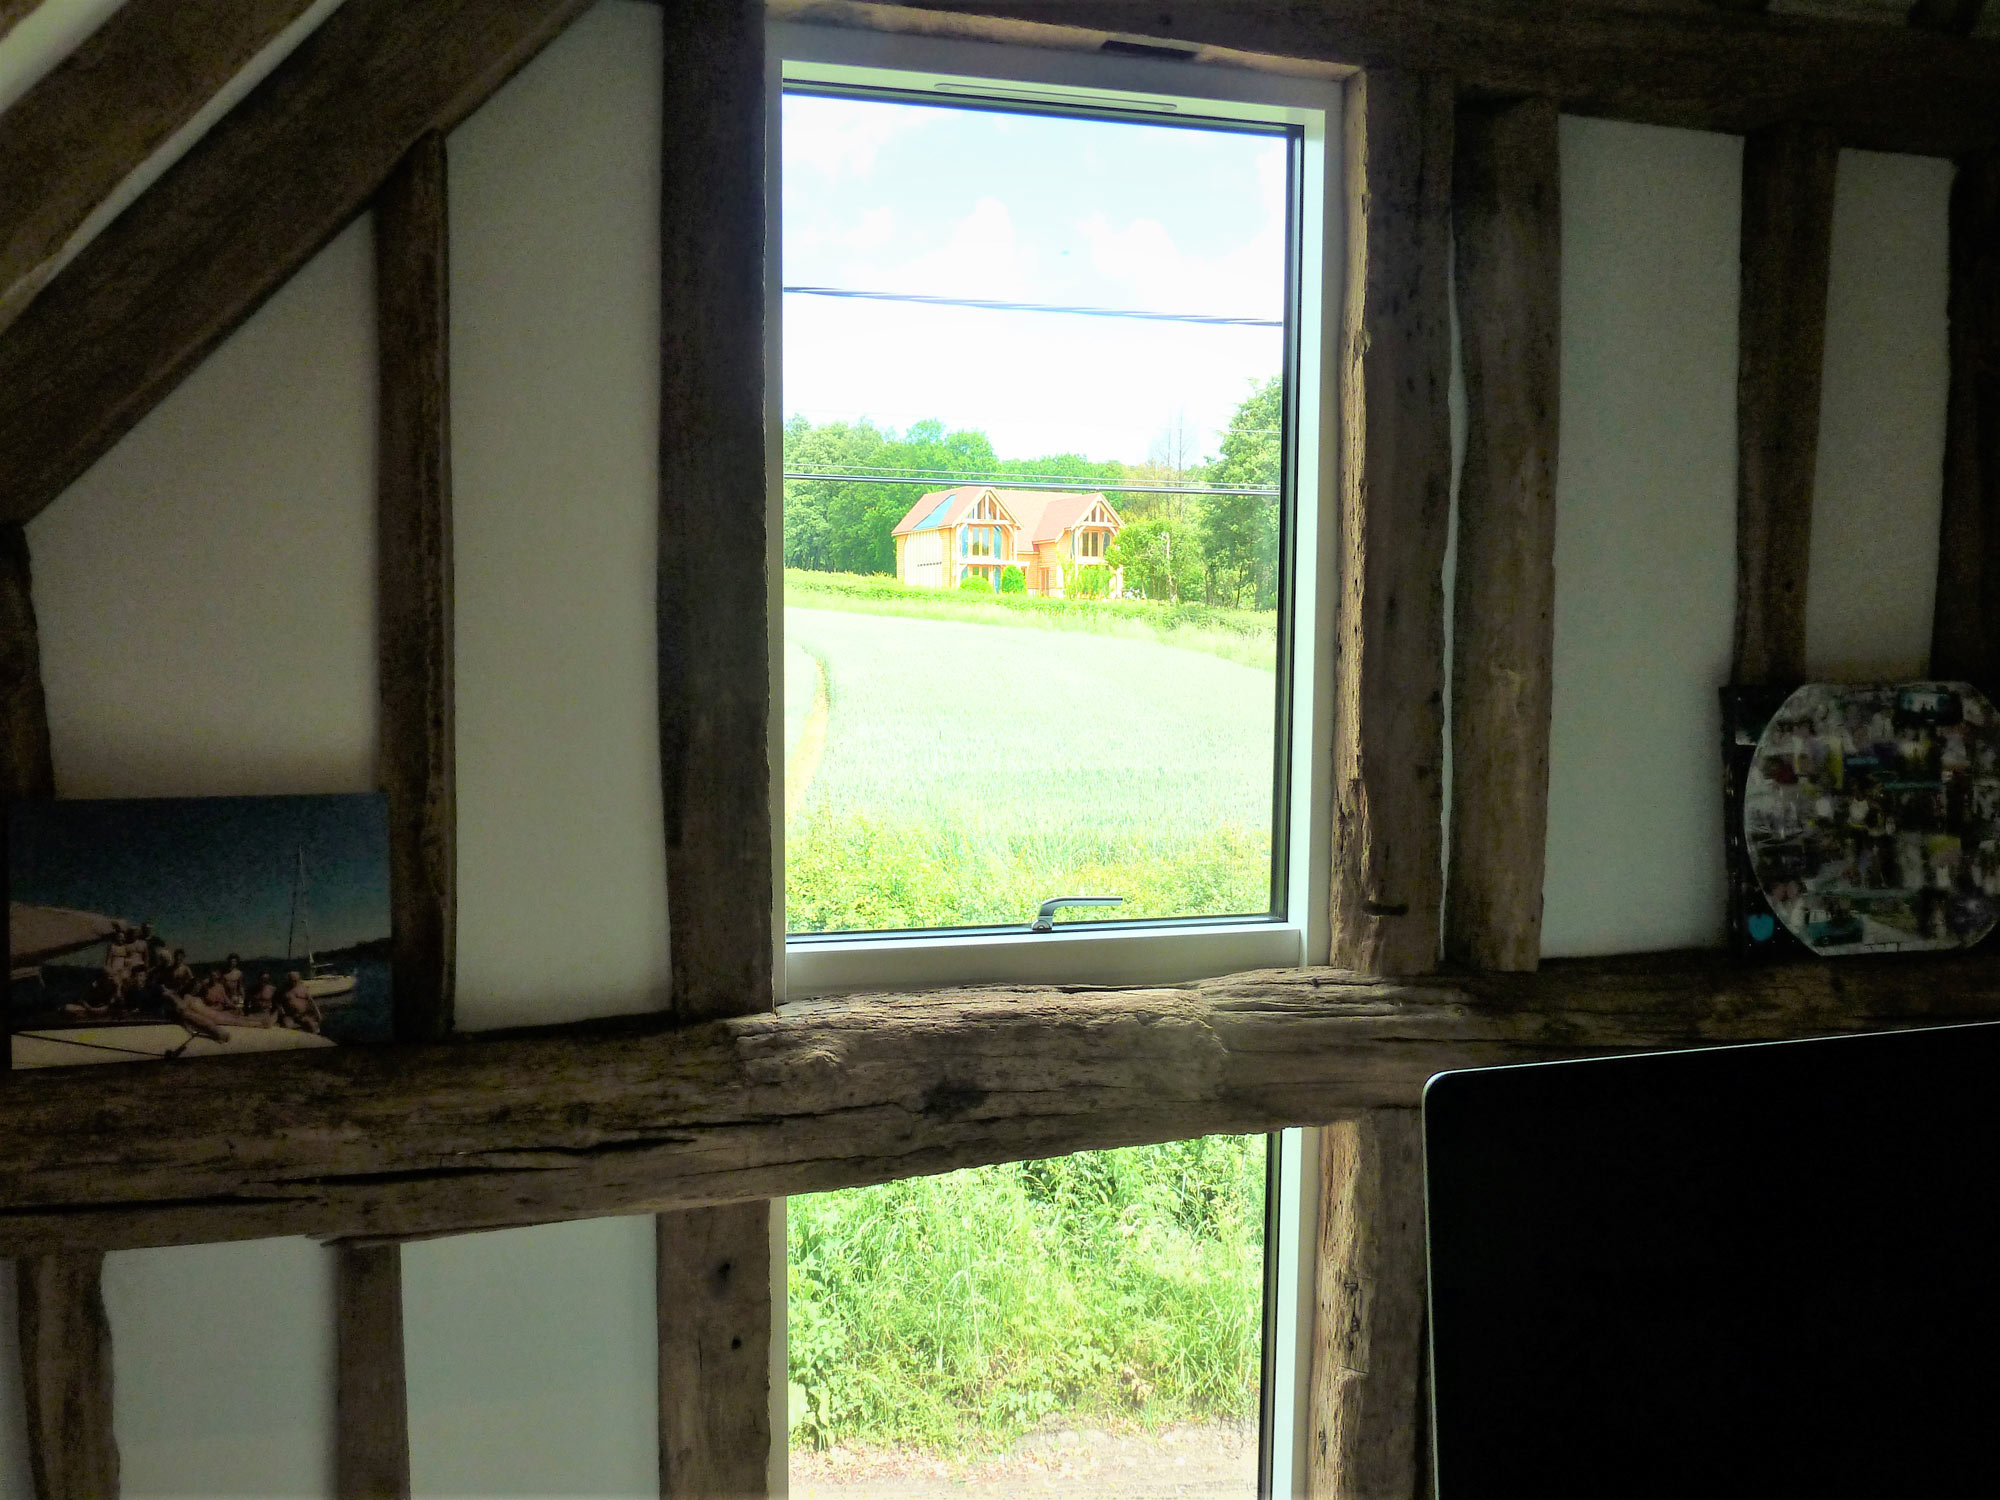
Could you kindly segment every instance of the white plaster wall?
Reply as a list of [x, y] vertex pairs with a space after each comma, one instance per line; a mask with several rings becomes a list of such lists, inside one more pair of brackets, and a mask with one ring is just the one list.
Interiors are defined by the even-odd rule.
[[1848, 151], [1839, 157], [1807, 611], [1808, 672], [1825, 680], [1892, 680], [1920, 675], [1927, 667], [1935, 585], [1948, 372], [1945, 312], [1948, 267], [1947, 206], [1953, 168], [1944, 160]]
[[1552, 955], [1656, 949], [1719, 942], [1723, 923], [1717, 688], [1728, 679], [1734, 604], [1735, 399], [1741, 139], [1564, 117], [1562, 121], [1563, 317], [1550, 807], [1542, 951]]

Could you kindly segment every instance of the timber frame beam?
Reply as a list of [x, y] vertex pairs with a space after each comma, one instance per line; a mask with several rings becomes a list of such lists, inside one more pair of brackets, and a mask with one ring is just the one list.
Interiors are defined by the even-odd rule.
[[655, 1020], [599, 1023], [436, 1043], [246, 1057], [226, 1065], [228, 1088], [209, 1065], [110, 1065], [15, 1075], [0, 1093], [0, 1253], [127, 1247], [296, 1234], [333, 1237], [431, 1234], [784, 1196], [1068, 1152], [1332, 1121], [1375, 1106], [1416, 1104], [1430, 1075], [1451, 1068], [2000, 1019], [2000, 963], [1987, 956], [1743, 967], [1717, 952], [1549, 962], [1536, 974], [1461, 974], [1398, 982], [1333, 970], [1273, 971], [1163, 989], [1001, 988], [821, 1000], [673, 1030]]
[[907, 5], [861, 5], [842, 0], [777, 0], [774, 8], [797, 18], [904, 29], [938, 29], [951, 22], [965, 34], [1026, 23], [1196, 49], [1216, 48], [1347, 68], [1413, 70], [1449, 74], [1474, 98], [1551, 98], [1563, 112], [1741, 134], [1786, 121], [1829, 127], [1844, 146], [1952, 156], [2000, 145], [2000, 113], [1992, 105], [2000, 80], [2000, 43], [1932, 30], [1726, 8], [1640, 6], [1602, 0], [1297, 0], [917, 0]]

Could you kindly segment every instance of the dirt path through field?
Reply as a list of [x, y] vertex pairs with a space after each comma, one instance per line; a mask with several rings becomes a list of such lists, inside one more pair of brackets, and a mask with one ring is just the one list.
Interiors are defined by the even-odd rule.
[[1048, 1496], [1087, 1500], [1252, 1500], [1256, 1490], [1257, 1449], [1255, 1425], [1218, 1422], [1169, 1426], [1154, 1433], [1110, 1433], [1084, 1428], [1031, 1434], [1000, 1457], [974, 1462], [942, 1460], [902, 1451], [837, 1447], [824, 1453], [794, 1452], [790, 1462], [790, 1493], [794, 1500], [935, 1500], [940, 1497]]

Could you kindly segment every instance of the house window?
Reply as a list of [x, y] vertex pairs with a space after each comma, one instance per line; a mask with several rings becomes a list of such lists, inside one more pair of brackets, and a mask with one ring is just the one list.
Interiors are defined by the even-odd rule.
[[[1340, 100], [1336, 84], [1155, 60], [1026, 50], [781, 24], [771, 31], [785, 81], [771, 118], [779, 202], [770, 285], [781, 346], [782, 486], [771, 502], [782, 535], [785, 985], [794, 996], [982, 981], [1142, 983], [1325, 960], [1331, 704], [1317, 688], [1330, 641], [1332, 544], [1317, 525], [1332, 470], [1322, 459], [1320, 372], [1340, 294], [1325, 283]], [[1312, 1171], [1298, 1131], [1273, 1139], [1262, 1203], [1265, 1481], [1290, 1494], [1309, 1340]], [[845, 1214], [921, 1238], [920, 1221], [873, 1199], [870, 1209], [797, 1205], [792, 1338], [800, 1357], [832, 1347], [796, 1277], [818, 1277], [802, 1239]], [[1030, 931], [1043, 901], [1074, 896], [1123, 898], [1117, 906], [1056, 908], [1045, 932]], [[826, 1415], [799, 1389], [792, 1414], [808, 1424]], [[992, 1192], [1028, 1191], [1009, 1168]]]

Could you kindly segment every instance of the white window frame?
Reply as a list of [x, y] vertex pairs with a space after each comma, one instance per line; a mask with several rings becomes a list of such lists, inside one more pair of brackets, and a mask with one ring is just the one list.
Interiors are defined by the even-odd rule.
[[[1024, 102], [1203, 103], [1202, 113], [1297, 125], [1302, 135], [1294, 459], [1293, 642], [1289, 712], [1288, 868], [1284, 918], [1214, 919], [1159, 926], [1078, 923], [1049, 934], [975, 932], [827, 935], [787, 942], [783, 900], [782, 721], [772, 714], [778, 998], [983, 983], [1132, 985], [1182, 982], [1226, 973], [1328, 962], [1332, 807], [1332, 643], [1335, 599], [1338, 408], [1334, 382], [1343, 296], [1342, 95], [1336, 80], [1186, 62], [771, 21], [767, 31], [767, 181], [768, 559], [770, 598], [783, 600], [781, 102], [784, 82], [884, 83], [893, 72], [898, 86], [1016, 97]], [[1305, 1495], [1318, 1186], [1318, 1130], [1290, 1129], [1276, 1137], [1272, 1349], [1270, 1495]], [[784, 1495], [789, 1446], [785, 1402], [783, 1212], [774, 1212], [773, 1495]], [[782, 614], [771, 628], [771, 702], [784, 702]]]

